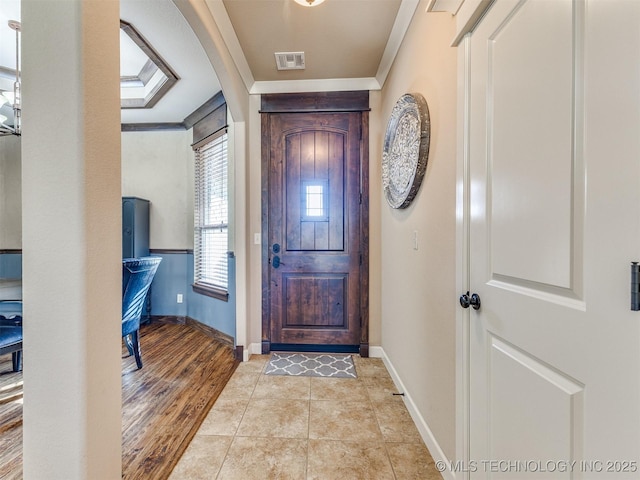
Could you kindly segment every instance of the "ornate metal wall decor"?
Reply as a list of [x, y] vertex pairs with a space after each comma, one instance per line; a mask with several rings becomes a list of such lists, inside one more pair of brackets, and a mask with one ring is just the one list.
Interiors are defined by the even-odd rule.
[[426, 170], [428, 158], [430, 138], [430, 120], [427, 102], [420, 93], [410, 93], [402, 95], [392, 110], [385, 134], [382, 161], [382, 180], [385, 196], [391, 208], [404, 208], [408, 207], [417, 194]]

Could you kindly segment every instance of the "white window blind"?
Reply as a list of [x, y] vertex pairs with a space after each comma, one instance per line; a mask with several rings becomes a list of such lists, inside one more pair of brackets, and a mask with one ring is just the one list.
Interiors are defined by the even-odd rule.
[[228, 291], [228, 176], [227, 133], [223, 131], [220, 135], [195, 148], [195, 188], [194, 277], [194, 283], [198, 286]]

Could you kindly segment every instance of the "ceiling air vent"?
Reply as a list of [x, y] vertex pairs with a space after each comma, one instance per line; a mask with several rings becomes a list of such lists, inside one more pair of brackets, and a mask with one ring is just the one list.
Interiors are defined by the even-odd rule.
[[275, 55], [277, 67], [278, 70], [300, 70], [305, 69], [305, 65], [304, 52], [276, 52]]

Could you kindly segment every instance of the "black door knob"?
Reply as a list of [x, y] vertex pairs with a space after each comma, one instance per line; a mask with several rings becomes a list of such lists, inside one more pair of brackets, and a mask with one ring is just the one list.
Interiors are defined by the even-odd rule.
[[481, 305], [481, 301], [480, 297], [476, 292], [470, 295], [468, 291], [467, 293], [460, 296], [459, 301], [461, 306], [466, 309], [466, 308], [473, 307], [474, 310], [479, 310]]
[[481, 301], [480, 297], [477, 293], [473, 293], [471, 296], [470, 300], [470, 304], [474, 310], [479, 310], [481, 306]]
[[471, 304], [471, 301], [469, 296], [469, 292], [467, 292], [467, 293], [460, 296], [459, 301], [461, 306], [466, 309], [467, 307], [468, 309]]

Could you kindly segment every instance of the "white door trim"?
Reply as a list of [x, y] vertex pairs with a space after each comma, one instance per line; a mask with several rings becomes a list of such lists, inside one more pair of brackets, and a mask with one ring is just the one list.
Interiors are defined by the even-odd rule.
[[[471, 211], [470, 197], [469, 147], [470, 91], [470, 36], [478, 22], [495, 0], [465, 0], [456, 12], [456, 35], [451, 44], [458, 48], [457, 144], [456, 202], [456, 285], [459, 296], [470, 290], [469, 269], [470, 246], [469, 235]], [[456, 465], [463, 467], [469, 465], [470, 421], [469, 415], [470, 407], [470, 384], [469, 380], [470, 360], [470, 347], [469, 343], [470, 327], [470, 309], [458, 308], [456, 312]], [[457, 479], [469, 479], [469, 473], [466, 468], [462, 468], [458, 472], [450, 472]]]
[[[466, 34], [458, 46], [458, 72], [457, 153], [456, 224], [456, 287], [459, 296], [470, 290], [469, 270], [470, 244], [469, 240], [470, 214], [469, 134], [469, 114], [470, 84], [469, 80], [470, 34]], [[469, 420], [470, 402], [469, 360], [470, 354], [469, 336], [470, 332], [470, 310], [459, 307], [456, 311], [456, 460], [462, 465], [468, 465], [470, 451], [469, 446], [470, 418]], [[463, 471], [456, 474], [456, 479], [469, 479], [469, 473]]]

